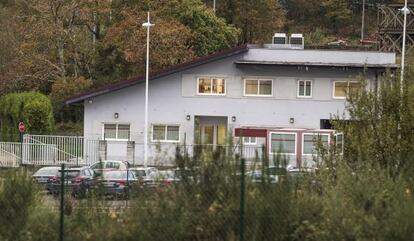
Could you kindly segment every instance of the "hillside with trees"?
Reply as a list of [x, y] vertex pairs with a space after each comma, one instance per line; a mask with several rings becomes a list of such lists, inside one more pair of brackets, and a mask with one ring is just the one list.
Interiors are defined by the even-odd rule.
[[[216, 0], [216, 14], [212, 8], [213, 0], [132, 0], [128, 1], [114, 0], [109, 1], [87, 0], [0, 0], [0, 73], [0, 94], [28, 91], [36, 91], [49, 96], [53, 104], [54, 114], [57, 123], [82, 121], [81, 107], [64, 106], [64, 99], [88, 89], [95, 88], [122, 79], [143, 74], [145, 70], [145, 47], [146, 31], [141, 25], [146, 21], [147, 10], [151, 12], [151, 21], [155, 23], [151, 37], [151, 70], [157, 70], [245, 43], [269, 43], [274, 32], [304, 33], [307, 45], [321, 46], [338, 39], [344, 39], [357, 45], [360, 37], [362, 0]], [[366, 0], [366, 36], [376, 34], [376, 6], [389, 1]]]

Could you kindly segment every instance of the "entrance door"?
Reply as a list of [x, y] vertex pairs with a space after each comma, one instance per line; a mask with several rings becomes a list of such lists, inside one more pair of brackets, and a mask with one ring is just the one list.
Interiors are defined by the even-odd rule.
[[227, 129], [225, 125], [213, 125], [207, 124], [205, 125], [201, 125], [201, 132], [200, 130], [201, 136], [201, 143], [204, 145], [210, 145], [214, 146], [221, 145], [225, 145], [226, 143]]
[[195, 144], [199, 144], [207, 146], [211, 146], [214, 147], [218, 145], [225, 145], [227, 140], [226, 141], [227, 133], [227, 121], [228, 123], [227, 117], [223, 116], [195, 116], [194, 124], [195, 130], [194, 132]]

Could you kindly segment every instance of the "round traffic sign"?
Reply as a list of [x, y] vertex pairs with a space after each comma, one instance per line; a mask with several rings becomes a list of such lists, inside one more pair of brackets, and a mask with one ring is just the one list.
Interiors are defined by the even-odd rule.
[[22, 134], [23, 131], [24, 133], [26, 129], [25, 123], [24, 125], [24, 122], [19, 122], [18, 126], [19, 130]]

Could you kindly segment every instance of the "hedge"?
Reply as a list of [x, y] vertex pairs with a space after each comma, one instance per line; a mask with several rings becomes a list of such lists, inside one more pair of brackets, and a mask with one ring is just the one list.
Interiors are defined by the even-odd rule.
[[41, 93], [33, 92], [24, 92], [20, 93], [12, 93], [0, 97], [0, 110], [1, 136], [3, 140], [16, 141], [19, 135], [18, 124], [22, 120], [26, 125], [26, 132], [34, 134], [48, 134], [52, 132], [54, 125], [53, 110], [51, 102], [49, 98]]

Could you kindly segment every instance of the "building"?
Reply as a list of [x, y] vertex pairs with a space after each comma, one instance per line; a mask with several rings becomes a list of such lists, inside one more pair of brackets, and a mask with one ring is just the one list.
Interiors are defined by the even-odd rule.
[[[243, 142], [246, 146], [255, 147], [265, 146], [266, 153], [271, 155], [276, 152], [285, 153], [289, 158], [289, 163], [295, 166], [311, 165], [315, 147], [316, 139], [321, 139], [323, 143], [331, 143], [336, 134], [330, 129], [329, 120], [334, 115], [344, 113], [347, 92], [360, 88], [359, 78], [364, 72], [367, 79], [367, 88], [375, 90], [379, 87], [382, 76], [390, 68], [396, 68], [394, 53], [329, 50], [303, 50], [303, 38], [296, 45], [283, 40], [278, 42], [275, 35], [274, 43], [262, 46], [246, 45], [227, 50], [204, 57], [151, 74], [149, 84], [149, 135], [151, 145], [173, 146], [180, 143], [209, 145], [214, 146], [226, 144], [226, 138], [233, 137], [236, 143]], [[143, 164], [142, 145], [144, 137], [144, 106], [145, 76], [120, 81], [86, 93], [70, 98], [66, 104], [84, 103], [84, 135], [86, 139], [97, 140], [107, 140], [107, 158], [127, 158], [127, 141], [135, 141], [134, 160], [135, 164]], [[156, 154], [152, 153], [149, 160], [150, 164], [158, 160]]]

